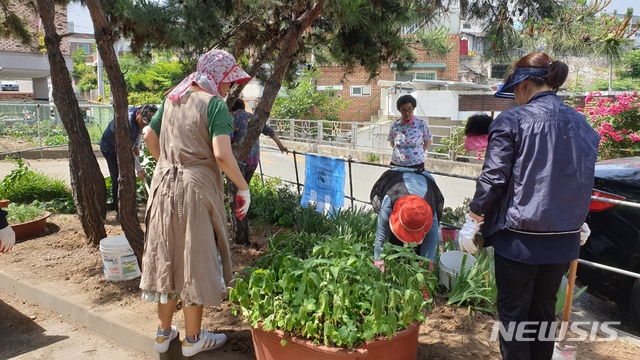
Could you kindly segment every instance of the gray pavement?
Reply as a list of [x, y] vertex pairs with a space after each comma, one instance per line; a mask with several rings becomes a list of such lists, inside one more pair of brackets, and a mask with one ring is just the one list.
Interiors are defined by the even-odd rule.
[[99, 335], [83, 326], [31, 301], [27, 301], [16, 295], [0, 290], [0, 336], [3, 344], [12, 344], [0, 347], [0, 359], [53, 359], [130, 359], [151, 360], [150, 356], [122, 345], [104, 336]]

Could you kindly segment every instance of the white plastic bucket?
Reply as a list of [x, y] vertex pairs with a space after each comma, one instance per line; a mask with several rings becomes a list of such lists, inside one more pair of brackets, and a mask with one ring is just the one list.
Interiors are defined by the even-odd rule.
[[468, 270], [476, 261], [475, 257], [465, 252], [454, 250], [445, 252], [440, 255], [439, 266], [440, 270], [439, 275], [439, 282], [448, 289], [451, 280], [455, 278], [460, 271], [462, 266], [463, 257], [466, 256], [465, 267]]
[[138, 264], [137, 259], [124, 234], [103, 238], [100, 242], [100, 251], [102, 255], [104, 272], [106, 280], [120, 281], [133, 279], [141, 276], [140, 270]]

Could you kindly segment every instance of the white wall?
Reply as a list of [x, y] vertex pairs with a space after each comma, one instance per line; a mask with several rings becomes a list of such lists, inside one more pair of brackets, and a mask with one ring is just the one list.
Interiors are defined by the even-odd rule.
[[420, 90], [422, 91], [417, 91], [412, 94], [417, 99], [417, 109], [414, 113], [418, 116], [424, 116], [447, 117], [452, 119], [456, 119], [458, 115], [458, 96], [456, 91], [428, 91]]
[[[456, 92], [452, 91], [435, 91], [419, 90], [409, 94], [416, 98], [417, 104], [416, 110], [414, 112], [415, 116], [424, 117], [432, 116], [437, 117], [448, 117], [454, 119], [456, 119], [458, 115], [458, 96]], [[400, 96], [406, 95], [406, 93], [400, 93], [396, 94], [391, 94], [388, 98], [388, 113], [396, 117], [401, 116], [396, 106], [396, 102]]]

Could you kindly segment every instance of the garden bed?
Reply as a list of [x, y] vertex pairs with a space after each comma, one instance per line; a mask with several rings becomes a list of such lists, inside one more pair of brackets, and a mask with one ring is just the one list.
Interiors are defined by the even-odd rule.
[[[141, 301], [138, 287], [139, 279], [120, 282], [112, 282], [104, 280], [99, 250], [86, 245], [81, 225], [76, 216], [54, 214], [49, 219], [46, 231], [38, 238], [16, 244], [10, 253], [0, 257], [0, 267], [3, 272], [16, 275], [23, 279], [35, 279], [59, 286], [61, 292], [83, 294], [98, 312], [102, 308], [113, 308], [125, 313], [144, 331], [149, 331], [149, 342], [156, 325], [155, 306]], [[488, 341], [496, 316], [480, 312], [467, 313], [467, 309], [445, 306], [443, 299], [437, 299], [436, 306], [420, 329], [418, 359], [464, 359], [471, 358], [500, 359], [498, 343]], [[232, 315], [228, 302], [218, 307], [206, 308], [203, 326], [225, 332], [229, 335], [229, 342], [223, 349], [226, 359], [254, 359], [254, 353], [249, 325]], [[589, 359], [635, 359], [640, 349], [621, 340], [613, 342], [584, 342], [579, 345], [579, 359]], [[275, 233], [277, 229], [271, 226], [258, 226], [252, 224], [252, 247], [232, 246], [234, 270], [238, 271], [245, 266], [250, 265], [260, 256], [269, 235]], [[110, 213], [106, 227], [108, 236], [123, 233], [113, 219], [114, 215]], [[177, 326], [183, 331], [182, 313], [175, 316]]]

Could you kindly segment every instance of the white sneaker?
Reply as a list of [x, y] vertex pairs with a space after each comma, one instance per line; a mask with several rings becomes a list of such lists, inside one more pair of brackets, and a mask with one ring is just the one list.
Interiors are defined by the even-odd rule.
[[171, 341], [177, 337], [178, 333], [177, 328], [173, 325], [171, 325], [171, 332], [169, 336], [157, 335], [155, 341], [155, 348], [156, 352], [161, 353], [163, 353], [167, 351], [169, 347]]
[[227, 339], [226, 335], [222, 333], [213, 333], [203, 329], [202, 330], [199, 336], [199, 340], [195, 343], [189, 343], [185, 338], [182, 342], [182, 354], [186, 357], [190, 357], [202, 351], [206, 351], [215, 349], [220, 347], [226, 343]]

